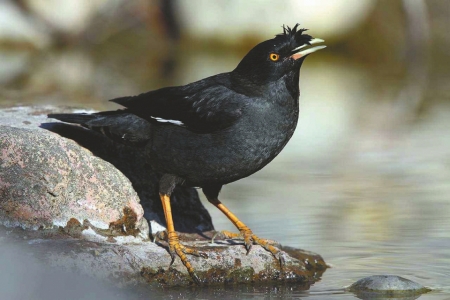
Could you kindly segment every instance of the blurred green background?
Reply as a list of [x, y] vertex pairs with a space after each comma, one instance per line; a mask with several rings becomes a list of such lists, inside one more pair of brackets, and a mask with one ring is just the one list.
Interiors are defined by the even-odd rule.
[[[450, 0], [354, 0], [226, 1], [188, 0], [182, 1], [116, 0], [4, 0], [0, 3], [0, 107], [49, 104], [101, 110], [119, 108], [106, 100], [120, 96], [131, 95], [170, 85], [181, 85], [215, 74], [232, 70], [253, 45], [281, 32], [283, 24], [291, 26], [298, 22], [314, 37], [325, 39], [327, 48], [308, 57], [303, 65], [301, 75], [300, 117], [296, 133], [284, 151], [266, 168], [254, 175], [225, 187], [220, 198], [259, 236], [277, 240], [281, 243], [318, 252], [333, 266], [308, 293], [299, 295], [335, 299], [334, 291], [364, 276], [376, 274], [397, 274], [439, 290], [420, 299], [448, 299], [450, 295], [450, 137]], [[229, 221], [205, 201], [205, 205], [212, 215], [216, 229], [234, 230]], [[293, 290], [282, 293], [293, 296]]]

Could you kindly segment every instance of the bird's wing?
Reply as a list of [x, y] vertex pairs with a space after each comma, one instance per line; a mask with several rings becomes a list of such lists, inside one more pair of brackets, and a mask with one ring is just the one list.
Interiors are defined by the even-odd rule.
[[130, 112], [153, 123], [157, 123], [162, 125], [171, 124], [185, 127], [192, 131], [202, 133], [211, 133], [231, 126], [242, 114], [242, 110], [246, 102], [246, 96], [237, 93], [225, 86], [220, 84], [211, 84], [207, 86], [201, 85], [193, 86], [189, 85], [178, 87], [170, 87], [144, 93], [136, 96], [119, 98], [110, 100], [123, 106], [127, 107]]

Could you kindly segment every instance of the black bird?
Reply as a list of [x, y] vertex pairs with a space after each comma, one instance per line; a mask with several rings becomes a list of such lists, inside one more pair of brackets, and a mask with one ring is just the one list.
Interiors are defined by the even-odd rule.
[[261, 245], [283, 263], [280, 250], [269, 244], [267, 240], [259, 238], [218, 200], [218, 195], [223, 185], [251, 175], [265, 166], [277, 156], [292, 136], [296, 127], [299, 113], [299, 78], [300, 68], [306, 56], [326, 46], [310, 46], [324, 41], [303, 33], [307, 29], [299, 29], [297, 24], [292, 28], [283, 26], [283, 33], [257, 45], [245, 56], [233, 71], [216, 75], [182, 86], [163, 88], [138, 95], [110, 100], [121, 105], [127, 109], [89, 114], [49, 114], [48, 116], [66, 122], [75, 123], [100, 132], [112, 139], [129, 146], [141, 148], [146, 153], [149, 163], [156, 172], [163, 174], [160, 180], [159, 189], [166, 220], [169, 251], [173, 260], [177, 254], [195, 281], [199, 282], [186, 254], [205, 256], [204, 254], [181, 244], [173, 224], [171, 211], [170, 196], [176, 185], [201, 187], [208, 200], [226, 215], [240, 233], [223, 232], [227, 238], [242, 237], [248, 252], [253, 243]]

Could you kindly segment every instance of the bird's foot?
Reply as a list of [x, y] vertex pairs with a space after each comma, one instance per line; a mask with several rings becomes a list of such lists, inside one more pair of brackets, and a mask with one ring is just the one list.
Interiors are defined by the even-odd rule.
[[218, 232], [213, 236], [212, 241], [213, 243], [215, 238], [215, 237], [220, 234], [225, 238], [228, 239], [242, 239], [244, 240], [244, 244], [248, 254], [253, 244], [253, 238], [254, 234], [251, 230], [246, 228], [247, 229], [243, 229], [238, 233], [227, 231], [222, 231]]
[[156, 235], [157, 238], [168, 241], [169, 245], [169, 253], [172, 259], [170, 265], [174, 263], [177, 255], [185, 267], [196, 284], [200, 284], [200, 281], [186, 255], [193, 255], [199, 257], [206, 258], [208, 257], [206, 253], [197, 250], [193, 248], [187, 247], [180, 243], [179, 238], [176, 232], [169, 232], [166, 231], [162, 232], [158, 232]]
[[252, 245], [255, 244], [259, 245], [272, 254], [280, 263], [280, 267], [283, 268], [285, 262], [282, 253], [282, 251], [273, 245], [274, 243], [272, 240], [262, 239], [257, 236], [248, 228], [244, 228], [238, 233], [227, 231], [222, 231], [215, 234], [212, 239], [212, 242], [214, 242], [214, 238], [219, 234], [222, 234], [226, 238], [230, 239], [234, 239], [238, 238], [244, 240], [244, 244], [248, 254], [251, 249]]

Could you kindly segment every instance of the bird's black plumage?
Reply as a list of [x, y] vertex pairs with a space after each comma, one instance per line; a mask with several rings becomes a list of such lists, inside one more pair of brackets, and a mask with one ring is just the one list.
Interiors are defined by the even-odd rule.
[[[125, 109], [111, 112], [102, 112], [90, 115], [70, 114], [54, 114], [49, 116], [63, 121], [82, 124], [84, 126], [101, 132], [115, 140], [128, 145], [142, 148], [146, 153], [150, 164], [158, 173], [165, 174], [160, 185], [161, 195], [169, 195], [175, 184], [202, 187], [208, 199], [220, 209], [217, 198], [222, 185], [229, 183], [250, 175], [264, 167], [282, 150], [293, 134], [296, 127], [299, 111], [299, 72], [304, 59], [308, 54], [324, 47], [307, 48], [309, 45], [323, 41], [304, 34], [305, 29], [298, 29], [298, 24], [292, 28], [283, 26], [283, 33], [254, 47], [241, 61], [233, 71], [216, 75], [182, 86], [164, 88], [129, 97], [124, 97], [110, 100], [125, 107]], [[244, 236], [248, 233], [227, 215], [235, 224]]]

